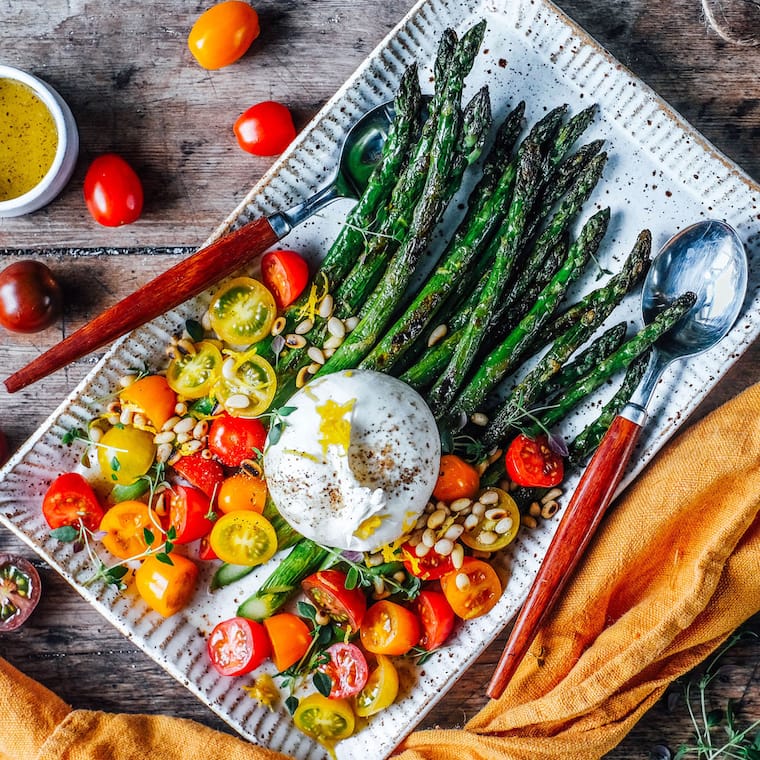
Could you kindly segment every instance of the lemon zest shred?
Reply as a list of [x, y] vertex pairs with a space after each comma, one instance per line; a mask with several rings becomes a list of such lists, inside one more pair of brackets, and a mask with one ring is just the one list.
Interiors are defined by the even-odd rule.
[[306, 301], [299, 309], [297, 318], [299, 321], [308, 318], [314, 321], [316, 317], [318, 305], [329, 292], [329, 282], [324, 272], [320, 273], [322, 284], [322, 289], [320, 293], [318, 282], [312, 282]]
[[361, 539], [366, 539], [374, 533], [379, 528], [382, 523], [382, 517], [375, 515], [364, 520], [354, 532], [354, 535]]

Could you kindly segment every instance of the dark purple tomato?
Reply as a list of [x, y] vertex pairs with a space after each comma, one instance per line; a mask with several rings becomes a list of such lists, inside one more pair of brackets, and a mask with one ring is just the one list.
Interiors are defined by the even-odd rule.
[[34, 333], [49, 327], [61, 314], [62, 298], [60, 286], [47, 266], [39, 262], [31, 260], [23, 260], [11, 264], [0, 272], [0, 325], [11, 331], [25, 333]]

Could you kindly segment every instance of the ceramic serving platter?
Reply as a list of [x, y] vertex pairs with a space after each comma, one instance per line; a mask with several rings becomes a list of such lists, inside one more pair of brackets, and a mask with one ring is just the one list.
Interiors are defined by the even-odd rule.
[[[546, 0], [426, 0], [416, 5], [300, 135], [294, 144], [215, 233], [215, 237], [255, 217], [291, 206], [319, 188], [335, 166], [339, 145], [349, 126], [368, 108], [392, 97], [404, 68], [414, 60], [420, 64], [423, 87], [430, 83], [432, 58], [442, 31], [449, 26], [461, 32], [484, 17], [488, 24], [485, 41], [468, 82], [468, 94], [488, 83], [496, 118], [521, 99], [527, 102], [526, 118], [532, 123], [553, 107], [567, 102], [571, 114], [595, 102], [600, 114], [583, 139], [604, 138], [610, 157], [604, 178], [587, 205], [587, 213], [609, 204], [613, 216], [599, 256], [602, 267], [617, 271], [642, 228], [651, 229], [656, 250], [671, 234], [703, 218], [724, 219], [738, 231], [747, 246], [751, 267], [749, 295], [736, 327], [716, 349], [670, 369], [660, 384], [651, 409], [652, 415], [627, 480], [633, 478], [759, 333], [758, 280], [753, 268], [758, 255], [758, 187], [584, 32]], [[210, 594], [202, 582], [189, 609], [166, 620], [148, 610], [130, 589], [120, 594], [105, 585], [83, 585], [92, 572], [85, 553], [50, 538], [40, 510], [41, 498], [54, 475], [80, 467], [81, 448], [60, 442], [68, 429], [86, 426], [129, 368], [144, 363], [161, 368], [165, 344], [186, 318], [200, 316], [211, 295], [207, 293], [135, 331], [112, 348], [94, 370], [2, 470], [0, 484], [0, 520], [49, 563], [110, 622], [247, 739], [301, 758], [321, 757], [324, 751], [297, 732], [284, 708], [270, 713], [242, 692], [241, 681], [221, 677], [208, 665], [204, 637], [217, 622], [232, 615], [239, 602], [253, 591], [270, 568], [264, 568], [230, 588]], [[399, 701], [338, 747], [339, 758], [385, 758], [513, 617], [526, 594], [557, 522], [547, 521], [534, 531], [522, 530], [500, 567], [507, 581], [501, 602], [490, 614], [461, 626], [451, 646], [431, 657], [422, 676], [409, 667]], [[341, 200], [291, 234], [286, 244], [318, 257], [335, 235], [349, 205]], [[637, 299], [631, 296], [608, 320], [640, 323]], [[564, 430], [569, 436], [596, 413], [601, 396], [582, 408]], [[594, 272], [575, 288], [580, 292], [594, 287]], [[578, 478], [572, 474], [565, 487], [570, 491]], [[441, 238], [456, 220], [449, 218]]]

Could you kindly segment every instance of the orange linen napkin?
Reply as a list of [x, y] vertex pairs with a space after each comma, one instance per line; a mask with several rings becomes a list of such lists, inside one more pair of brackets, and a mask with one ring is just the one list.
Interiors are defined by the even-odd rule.
[[[760, 522], [756, 519], [760, 502], [760, 384], [747, 391], [680, 436], [662, 452], [611, 511], [570, 584], [561, 603], [501, 699], [486, 706], [463, 730], [428, 730], [411, 734], [400, 751], [400, 760], [490, 760], [595, 759], [614, 747], [660, 696], [670, 682], [698, 664], [747, 618], [760, 610]], [[222, 757], [226, 760], [265, 760], [282, 756], [184, 720], [155, 716], [113, 715], [69, 708], [51, 693], [0, 661], [0, 712], [4, 717], [0, 738], [0, 760], [106, 759]], [[534, 653], [542, 651], [541, 666]]]

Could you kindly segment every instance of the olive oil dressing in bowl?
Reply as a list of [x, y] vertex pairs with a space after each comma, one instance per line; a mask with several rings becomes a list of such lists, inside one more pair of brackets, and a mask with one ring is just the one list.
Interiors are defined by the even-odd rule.
[[16, 68], [0, 64], [0, 217], [16, 216], [34, 211], [46, 205], [58, 195], [70, 178], [77, 160], [79, 142], [76, 123], [69, 107], [56, 91], [38, 78]]

